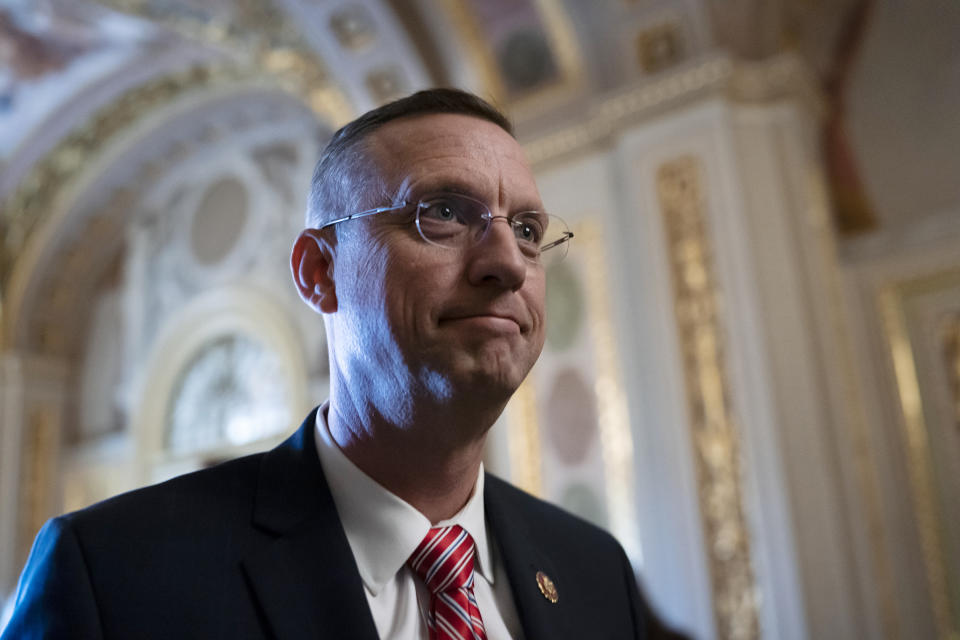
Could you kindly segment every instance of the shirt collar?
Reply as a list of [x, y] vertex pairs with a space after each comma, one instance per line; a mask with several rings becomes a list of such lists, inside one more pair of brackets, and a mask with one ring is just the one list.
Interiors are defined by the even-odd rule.
[[[316, 414], [316, 445], [321, 463], [344, 530], [358, 567], [361, 579], [368, 591], [375, 595], [403, 568], [407, 560], [431, 528], [429, 520], [412, 506], [379, 484], [353, 464], [338, 447], [330, 434], [327, 422], [329, 401], [320, 406]], [[484, 483], [484, 469], [481, 463], [474, 490], [466, 505], [450, 519], [439, 522], [437, 526], [461, 525], [475, 541], [475, 571], [492, 585], [494, 581], [493, 566], [486, 528], [483, 497]]]

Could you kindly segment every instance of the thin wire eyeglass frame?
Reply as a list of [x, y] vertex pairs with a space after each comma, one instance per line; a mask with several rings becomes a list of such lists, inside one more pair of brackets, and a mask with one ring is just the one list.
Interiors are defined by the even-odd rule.
[[[525, 211], [516, 213], [511, 216], [494, 216], [487, 205], [481, 201], [471, 197], [456, 193], [439, 192], [420, 198], [417, 202], [405, 201], [399, 204], [379, 207], [355, 213], [327, 222], [320, 226], [317, 230], [322, 230], [347, 221], [383, 213], [398, 211], [412, 206], [416, 207], [416, 214], [415, 225], [421, 238], [429, 244], [450, 249], [457, 248], [429, 239], [423, 231], [420, 222], [420, 214], [424, 208], [424, 203], [441, 198], [452, 198], [466, 200], [481, 206], [485, 213], [481, 216], [486, 224], [472, 244], [479, 244], [485, 238], [493, 221], [498, 218], [503, 219], [514, 228], [525, 223], [515, 219], [518, 215], [529, 214], [537, 214], [545, 216], [550, 220], [560, 223], [564, 229], [559, 238], [539, 248], [539, 252], [536, 258], [532, 259], [524, 255], [525, 259], [535, 264], [542, 264], [540, 257], [543, 253], [551, 249], [562, 246], [566, 249], [570, 240], [574, 237], [574, 233], [569, 231], [565, 221], [555, 215], [537, 211]], [[558, 263], [565, 257], [566, 251], [550, 253], [552, 263]]]

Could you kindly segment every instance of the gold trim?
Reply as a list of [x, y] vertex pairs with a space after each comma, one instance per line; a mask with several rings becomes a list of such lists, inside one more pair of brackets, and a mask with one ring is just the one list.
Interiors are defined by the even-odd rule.
[[713, 605], [719, 638], [759, 639], [759, 599], [752, 566], [749, 530], [746, 523], [742, 493], [738, 427], [729, 391], [724, 353], [725, 335], [718, 309], [719, 291], [714, 272], [711, 243], [707, 227], [704, 196], [701, 185], [702, 169], [696, 157], [686, 155], [662, 164], [656, 174], [657, 190], [666, 232], [674, 294], [675, 312], [685, 375], [688, 409], [695, 451], [700, 507], [707, 539], [707, 553], [713, 588]]
[[51, 216], [60, 195], [88, 166], [90, 157], [106, 148], [109, 139], [133, 125], [148, 110], [173, 101], [189, 90], [215, 86], [248, 78], [246, 70], [233, 67], [195, 67], [179, 73], [158, 78], [128, 91], [89, 118], [83, 125], [75, 129], [66, 137], [35, 166], [4, 204], [0, 218], [0, 228], [5, 236], [0, 247], [0, 299], [4, 303], [0, 308], [0, 344], [5, 344], [10, 339], [8, 321], [10, 296], [9, 286], [16, 257], [27, 244], [29, 237]]
[[463, 0], [439, 0], [440, 8], [448, 17], [458, 35], [458, 40], [466, 51], [472, 66], [479, 72], [483, 87], [482, 91], [494, 102], [503, 102], [506, 91], [496, 67], [496, 62], [480, 31], [476, 21]]
[[702, 96], [719, 96], [752, 103], [768, 103], [790, 96], [799, 97], [815, 114], [819, 113], [821, 102], [808, 70], [802, 61], [794, 56], [784, 55], [759, 63], [736, 63], [726, 57], [718, 56], [702, 59], [683, 67], [648, 78], [634, 88], [607, 97], [578, 116], [576, 123], [545, 135], [522, 141], [529, 161], [536, 169], [602, 143], [620, 128], [653, 116], [669, 108], [675, 108]]
[[49, 216], [50, 207], [62, 190], [66, 180], [80, 173], [95, 150], [102, 148], [105, 138], [121, 130], [158, 103], [169, 102], [181, 92], [210, 84], [215, 79], [236, 78], [273, 78], [286, 90], [302, 98], [317, 115], [336, 128], [354, 116], [354, 110], [341, 90], [332, 84], [324, 65], [286, 14], [267, 0], [238, 0], [231, 5], [232, 13], [229, 20], [218, 17], [205, 23], [190, 12], [179, 13], [146, 0], [102, 0], [102, 4], [114, 10], [134, 15], [198, 40], [233, 49], [248, 66], [222, 64], [196, 68], [155, 79], [129, 90], [118, 99], [102, 108], [84, 124], [59, 143], [21, 182], [0, 211], [0, 230], [3, 236], [0, 253], [0, 343], [6, 340], [5, 318], [9, 316], [7, 288], [16, 256], [25, 245], [30, 234]]
[[541, 448], [539, 429], [539, 422], [535, 395], [529, 375], [514, 394], [507, 406], [509, 428], [508, 439], [512, 483], [527, 492], [538, 497], [543, 496]]
[[324, 63], [305, 40], [297, 24], [291, 21], [287, 13], [268, 0], [234, 0], [229, 4], [230, 16], [209, 14], [206, 21], [193, 10], [179, 13], [167, 3], [157, 3], [150, 0], [98, 0], [103, 4], [117, 11], [133, 15], [172, 30], [190, 39], [206, 42], [233, 50], [245, 63], [260, 71], [266, 76], [275, 76], [286, 89], [302, 97], [315, 112], [336, 127], [343, 125], [354, 116], [355, 111], [343, 93], [332, 82]]
[[4, 238], [0, 248], [0, 345], [9, 340], [7, 322], [10, 313], [8, 287], [16, 257], [26, 244], [30, 234], [46, 220], [65, 184], [80, 174], [96, 151], [105, 147], [105, 140], [128, 126], [155, 106], [172, 101], [183, 92], [229, 80], [276, 80], [281, 87], [304, 100], [317, 115], [335, 127], [349, 120], [355, 113], [343, 93], [331, 83], [323, 64], [285, 14], [265, 0], [240, 0], [232, 7], [235, 13], [230, 21], [214, 20], [205, 22], [158, 7], [147, 0], [105, 0], [104, 4], [115, 10], [141, 17], [193, 38], [234, 49], [249, 66], [221, 65], [198, 67], [155, 79], [129, 90], [113, 102], [103, 107], [63, 140], [34, 167], [3, 207], [0, 225]]
[[341, 47], [356, 52], [366, 48], [376, 40], [377, 34], [368, 9], [363, 5], [348, 5], [338, 9], [330, 15], [327, 24], [336, 37]]
[[902, 416], [903, 439], [907, 449], [907, 460], [914, 505], [914, 513], [919, 531], [927, 581], [938, 637], [947, 640], [956, 640], [960, 635], [960, 629], [951, 617], [948, 579], [945, 570], [945, 557], [940, 533], [942, 520], [935, 495], [936, 487], [927, 435], [928, 431], [903, 302], [907, 296], [938, 289], [947, 281], [960, 280], [960, 271], [943, 273], [888, 285], [881, 290], [878, 296], [878, 304], [892, 362]]
[[569, 97], [582, 87], [584, 72], [578, 41], [566, 11], [558, 0], [535, 0], [546, 28], [559, 69], [559, 80], [555, 83], [517, 98], [511, 105], [518, 115], [537, 112], [550, 106], [551, 104]]
[[644, 74], [651, 74], [663, 71], [677, 64], [683, 57], [685, 45], [681, 32], [680, 22], [675, 18], [670, 18], [645, 26], [637, 32], [633, 39], [637, 63]]
[[575, 241], [586, 256], [586, 289], [590, 314], [589, 328], [594, 348], [597, 375], [595, 381], [598, 414], [597, 419], [600, 435], [608, 511], [612, 530], [634, 560], [642, 560], [642, 553], [634, 499], [634, 448], [627, 399], [621, 381], [621, 371], [609, 297], [609, 279], [604, 258], [607, 254], [602, 245], [602, 233], [597, 222], [583, 222], [575, 228]]
[[558, 0], [533, 0], [537, 8], [550, 41], [551, 49], [558, 66], [558, 80], [542, 88], [511, 98], [502, 79], [495, 55], [467, 3], [462, 0], [440, 0], [440, 4], [455, 29], [472, 65], [479, 73], [483, 87], [483, 92], [490, 96], [493, 102], [509, 106], [511, 110], [529, 112], [536, 110], [571, 93], [582, 84], [583, 68], [577, 40], [568, 16]]

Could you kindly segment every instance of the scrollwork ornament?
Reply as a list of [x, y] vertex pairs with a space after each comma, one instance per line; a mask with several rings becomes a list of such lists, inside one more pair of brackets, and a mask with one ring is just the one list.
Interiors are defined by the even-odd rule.
[[738, 427], [730, 396], [725, 363], [723, 326], [717, 311], [718, 294], [704, 212], [700, 165], [693, 156], [684, 156], [661, 165], [657, 173], [657, 189], [666, 231], [670, 257], [677, 327], [680, 340], [698, 479], [700, 507], [707, 539], [707, 552], [712, 580], [714, 612], [719, 638], [746, 639], [760, 638], [757, 589], [751, 560], [750, 540], [743, 507]]
[[342, 92], [332, 84], [323, 64], [285, 13], [266, 0], [241, 0], [233, 4], [230, 16], [207, 14], [192, 6], [151, 2], [147, 0], [106, 0], [102, 3], [113, 9], [149, 20], [184, 36], [217, 45], [234, 53], [234, 61], [194, 67], [184, 71], [154, 79], [129, 91], [96, 113], [84, 124], [72, 132], [33, 168], [0, 210], [0, 321], [6, 312], [4, 303], [15, 259], [32, 233], [48, 215], [61, 190], [105, 145], [108, 140], [128, 127], [147, 112], [171, 101], [185, 91], [241, 80], [266, 79], [277, 83], [284, 89], [300, 97], [321, 117], [335, 127], [351, 118], [354, 112]]
[[0, 235], [3, 239], [0, 249], [0, 297], [5, 296], [14, 261], [30, 235], [49, 215], [62, 189], [81, 173], [91, 157], [96, 156], [114, 136], [124, 131], [147, 112], [171, 101], [189, 90], [209, 87], [219, 83], [235, 82], [250, 75], [250, 71], [239, 67], [211, 67], [197, 66], [182, 72], [158, 78], [123, 94], [119, 98], [97, 112], [85, 123], [73, 131], [36, 165], [4, 204], [0, 218]]

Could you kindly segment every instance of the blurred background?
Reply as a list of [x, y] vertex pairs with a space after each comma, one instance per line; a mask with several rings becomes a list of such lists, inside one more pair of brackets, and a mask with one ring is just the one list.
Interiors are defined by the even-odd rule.
[[612, 531], [623, 542], [653, 603], [671, 623], [699, 638], [960, 638], [960, 3], [948, 0], [3, 0], [0, 9], [0, 596], [9, 605], [33, 537], [45, 519], [130, 489], [278, 443], [326, 396], [327, 360], [321, 320], [300, 303], [289, 281], [287, 256], [302, 219], [313, 162], [332, 131], [369, 108], [423, 87], [450, 85], [476, 91], [512, 116], [547, 203], [576, 233], [568, 258], [548, 275], [548, 341], [543, 356], [491, 434], [487, 469]]

